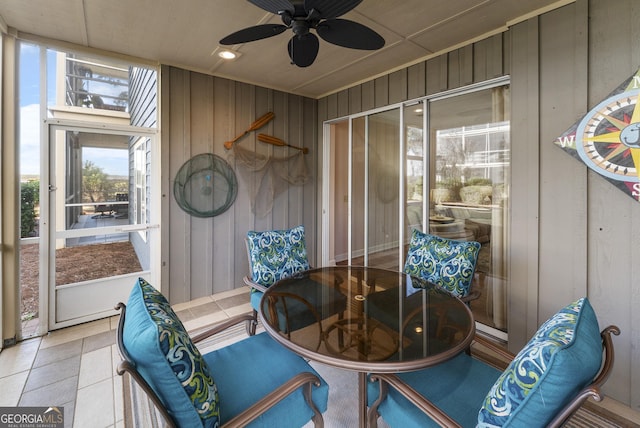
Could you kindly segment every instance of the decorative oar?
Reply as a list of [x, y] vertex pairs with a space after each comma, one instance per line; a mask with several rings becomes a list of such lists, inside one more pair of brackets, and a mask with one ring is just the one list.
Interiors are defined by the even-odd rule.
[[288, 147], [302, 151], [303, 154], [307, 154], [309, 151], [309, 149], [305, 147], [299, 147], [291, 145], [276, 137], [271, 136], [263, 134], [258, 134], [258, 140], [262, 142], [276, 146], [284, 146]]
[[254, 121], [249, 128], [240, 135], [230, 141], [224, 142], [224, 147], [229, 151], [237, 141], [248, 133], [256, 130], [262, 127], [267, 124], [271, 120], [275, 117], [274, 112], [269, 112]]

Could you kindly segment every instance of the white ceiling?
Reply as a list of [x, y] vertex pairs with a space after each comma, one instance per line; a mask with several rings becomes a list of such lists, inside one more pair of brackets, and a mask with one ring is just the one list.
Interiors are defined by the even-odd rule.
[[366, 0], [342, 17], [369, 26], [385, 38], [386, 45], [378, 51], [365, 51], [343, 48], [321, 41], [317, 60], [308, 68], [300, 68], [290, 64], [286, 45], [292, 34], [290, 30], [270, 38], [234, 46], [241, 56], [230, 63], [218, 58], [217, 51], [221, 49], [218, 41], [225, 36], [242, 28], [265, 23], [281, 23], [279, 18], [243, 0], [0, 0], [0, 26], [17, 30], [19, 36], [34, 40], [33, 35], [127, 55], [315, 98], [321, 97], [377, 76], [504, 30], [511, 24], [575, 0]]

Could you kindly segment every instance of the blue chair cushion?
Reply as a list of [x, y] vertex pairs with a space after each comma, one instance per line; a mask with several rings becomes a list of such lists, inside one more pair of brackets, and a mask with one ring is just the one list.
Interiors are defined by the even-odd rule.
[[[500, 371], [469, 356], [465, 353], [461, 353], [451, 360], [423, 370], [396, 374], [401, 380], [412, 387], [459, 423], [462, 427], [472, 427], [476, 425], [477, 421], [478, 410], [487, 391], [500, 375]], [[387, 424], [392, 427], [415, 428], [435, 428], [440, 426], [394, 389], [390, 387], [386, 398], [379, 406], [379, 413]], [[379, 395], [379, 386], [377, 382], [368, 382], [368, 401], [370, 407]]]
[[295, 273], [309, 269], [305, 240], [304, 226], [300, 225], [291, 229], [266, 231], [261, 232], [251, 231], [247, 233], [250, 264], [252, 280], [257, 283], [267, 287], [279, 280]]
[[544, 426], [565, 406], [568, 401], [593, 380], [602, 365], [602, 342], [598, 322], [593, 309], [586, 298], [582, 298], [562, 309], [542, 325], [534, 336], [520, 352], [497, 380], [484, 400], [478, 416], [478, 427], [504, 426], [508, 424], [516, 426], [526, 426], [535, 419], [537, 425]]
[[[312, 400], [322, 414], [326, 411], [329, 387], [313, 368], [302, 358], [288, 350], [274, 340], [266, 333], [261, 333], [235, 343], [205, 354], [204, 359], [213, 370], [221, 398], [221, 421], [228, 421], [287, 381], [297, 373], [308, 372], [318, 375], [321, 381], [321, 386], [312, 388]], [[277, 427], [304, 426], [314, 414], [307, 404], [301, 389], [299, 388], [247, 426]]]
[[127, 303], [123, 340], [125, 348], [135, 363], [138, 371], [152, 387], [179, 426], [197, 426], [214, 427], [219, 425], [220, 413], [218, 391], [205, 360], [192, 342], [184, 327], [162, 294], [141, 277], [134, 286]]
[[404, 272], [436, 284], [450, 293], [458, 297], [466, 297], [470, 292], [479, 252], [481, 247], [480, 243], [473, 241], [458, 241], [427, 234], [414, 228], [404, 268]]

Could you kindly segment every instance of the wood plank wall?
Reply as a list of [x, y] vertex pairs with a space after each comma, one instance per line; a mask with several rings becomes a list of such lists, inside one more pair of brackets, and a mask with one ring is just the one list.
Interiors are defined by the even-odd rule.
[[[623, 332], [615, 341], [616, 349], [616, 366], [605, 390], [640, 412], [640, 310], [640, 222], [640, 204], [618, 190], [600, 176], [588, 170], [586, 180], [587, 197], [586, 248], [586, 275], [588, 287], [587, 292], [599, 315], [600, 325], [617, 324]], [[640, 39], [640, 3], [636, 0], [618, 0], [611, 2], [589, 0], [588, 4], [589, 32], [582, 39], [588, 39], [588, 57], [587, 74], [587, 85], [577, 89], [587, 94], [588, 108], [592, 108], [604, 99], [623, 81], [637, 71], [640, 66], [640, 51], [637, 44]]]
[[567, 303], [581, 296], [588, 296], [598, 315], [601, 328], [610, 324], [617, 324], [624, 333], [615, 339], [616, 359], [613, 374], [605, 386], [606, 394], [640, 412], [640, 314], [636, 309], [640, 304], [640, 204], [613, 187], [604, 179], [554, 145], [553, 141], [640, 67], [640, 51], [636, 48], [640, 35], [640, 4], [635, 0], [578, 0], [568, 5], [515, 25], [506, 32], [328, 96], [318, 100], [318, 145], [322, 149], [322, 122], [509, 74], [511, 78], [512, 173], [511, 178], [511, 252], [509, 326], [509, 348], [517, 352], [542, 322]]
[[[316, 211], [316, 157], [317, 113], [315, 100], [167, 66], [161, 68], [162, 94], [162, 146], [162, 285], [172, 304], [186, 301], [243, 286], [242, 277], [249, 273], [244, 239], [248, 230], [282, 229], [302, 224], [306, 227], [310, 257], [313, 261]], [[257, 179], [246, 180], [233, 159], [232, 152], [225, 149], [222, 144], [245, 132], [255, 119], [270, 111], [275, 113], [275, 119], [263, 128], [242, 138], [238, 144], [259, 154], [280, 157], [296, 153], [293, 149], [270, 146], [256, 140], [257, 132], [278, 137], [290, 144], [311, 149], [305, 160], [311, 179], [303, 186], [292, 186], [276, 198], [271, 213], [263, 218], [252, 214], [249, 191], [260, 184]], [[234, 170], [238, 181], [237, 198], [229, 210], [215, 217], [207, 218], [192, 217], [178, 206], [173, 194], [174, 179], [181, 166], [192, 157], [202, 153], [213, 153], [228, 161]]]

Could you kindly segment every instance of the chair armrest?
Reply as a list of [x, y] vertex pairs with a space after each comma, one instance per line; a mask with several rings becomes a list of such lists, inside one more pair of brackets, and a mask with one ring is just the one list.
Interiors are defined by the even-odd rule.
[[381, 392], [379, 400], [373, 405], [371, 410], [376, 411], [378, 402], [386, 396], [385, 383], [389, 384], [408, 400], [441, 426], [454, 428], [462, 428], [459, 424], [444, 412], [414, 389], [405, 383], [393, 374], [371, 374], [371, 380], [380, 382]]
[[601, 336], [603, 344], [604, 356], [604, 360], [601, 369], [594, 379], [591, 384], [587, 386], [562, 409], [550, 423], [547, 427], [554, 428], [560, 428], [578, 408], [590, 397], [598, 402], [603, 400], [604, 396], [601, 391], [601, 387], [605, 383], [609, 376], [614, 362], [615, 356], [613, 344], [611, 335], [620, 335], [620, 329], [614, 325], [610, 325], [601, 331]]
[[205, 330], [191, 337], [193, 343], [197, 343], [203, 340], [221, 332], [231, 327], [246, 321], [250, 321], [254, 319], [252, 314], [248, 313], [247, 314], [243, 314], [232, 317], [224, 321], [215, 324], [209, 327]]
[[249, 276], [245, 276], [244, 278], [243, 276], [244, 283], [248, 286], [257, 290], [263, 293], [267, 291], [267, 287], [264, 286], [253, 281]]
[[[166, 428], [175, 428], [176, 426], [174, 421], [164, 405], [148, 383], [146, 381], [139, 373], [132, 362], [125, 360], [120, 360], [116, 369], [116, 373], [122, 377], [126, 372], [142, 390], [153, 404], [155, 408], [160, 414]], [[135, 413], [139, 410], [125, 399], [124, 409], [125, 413], [125, 420], [127, 420], [127, 413]], [[133, 388], [134, 386], [130, 384], [127, 388]], [[127, 382], [130, 380], [123, 379], [123, 382]]]
[[304, 387], [304, 395], [307, 402], [315, 413], [314, 421], [322, 421], [322, 417], [311, 400], [312, 386], [320, 386], [320, 378], [309, 372], [304, 372], [298, 374], [247, 409], [235, 417], [224, 424], [223, 427], [236, 427], [245, 426], [275, 405], [280, 401], [301, 387]]

